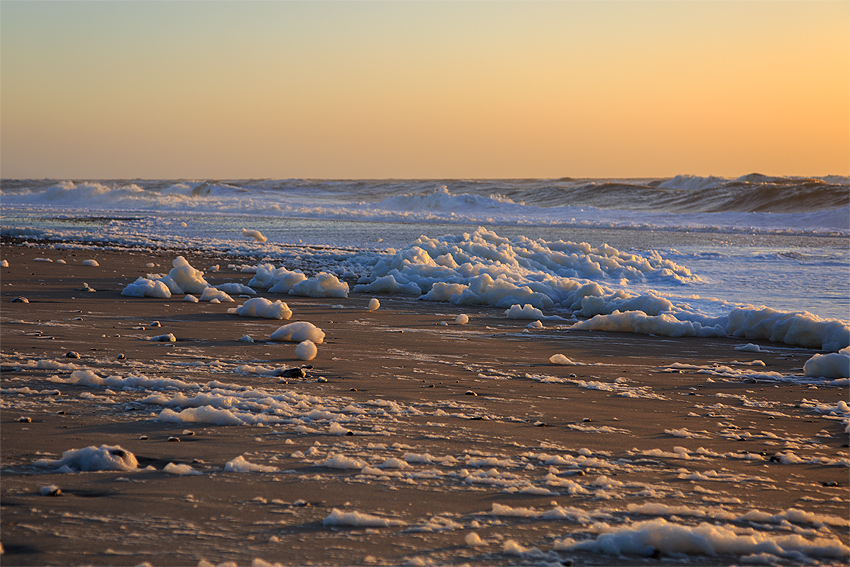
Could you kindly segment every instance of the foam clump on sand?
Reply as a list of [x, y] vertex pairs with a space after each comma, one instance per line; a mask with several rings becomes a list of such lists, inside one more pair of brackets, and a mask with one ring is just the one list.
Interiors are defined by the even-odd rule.
[[120, 294], [124, 296], [135, 297], [148, 297], [168, 299], [172, 295], [171, 291], [167, 285], [161, 281], [157, 281], [142, 277], [139, 277], [137, 280], [127, 286]]
[[295, 355], [300, 359], [306, 361], [312, 360], [316, 357], [318, 350], [314, 342], [310, 340], [305, 340], [298, 344], [295, 350]]
[[83, 265], [88, 266], [95, 267], [99, 267], [99, 263], [96, 260], [92, 259], [87, 259], [82, 262]]
[[810, 377], [820, 377], [833, 379], [838, 378], [850, 378], [850, 348], [844, 348], [836, 353], [816, 354], [811, 358], [805, 362], [803, 367], [804, 375]]
[[204, 289], [200, 298], [200, 301], [210, 301], [217, 300], [220, 302], [234, 302], [234, 300], [225, 292], [218, 289], [214, 287], [208, 287]]
[[563, 365], [575, 365], [575, 363], [563, 354], [554, 354], [548, 359], [552, 364]]
[[468, 315], [464, 314], [459, 314], [455, 320], [455, 323], [459, 325], [464, 325], [468, 324], [469, 320], [469, 319]]
[[270, 293], [289, 293], [293, 286], [298, 283], [308, 278], [300, 271], [290, 271], [283, 267], [276, 268], [271, 264], [261, 264], [256, 267], [256, 272], [253, 278], [249, 281], [248, 285], [252, 287], [258, 287], [263, 289], [267, 289]]
[[368, 310], [371, 311], [375, 311], [379, 309], [380, 307], [380, 303], [378, 299], [376, 298], [371, 298], [368, 305]]
[[349, 288], [348, 284], [339, 280], [335, 275], [325, 272], [320, 272], [313, 278], [309, 278], [295, 284], [288, 292], [291, 295], [314, 297], [348, 298]]
[[778, 559], [782, 557], [800, 560], [810, 557], [843, 558], [850, 556], [850, 548], [836, 538], [816, 538], [809, 540], [797, 534], [779, 535], [775, 533], [760, 533], [753, 530], [701, 523], [696, 526], [679, 525], [661, 517], [616, 528], [601, 524], [596, 527], [604, 532], [594, 539], [579, 541], [569, 538], [556, 541], [555, 549], [561, 551], [589, 551], [612, 555], [629, 555], [647, 557], [662, 555], [680, 557], [684, 555], [714, 556], [722, 554], [746, 555], [757, 554], [768, 554]]
[[251, 230], [242, 228], [242, 235], [247, 238], [253, 238], [256, 242], [263, 243], [267, 241], [267, 238], [261, 234], [261, 232], [257, 230]]
[[300, 271], [290, 271], [283, 267], [276, 268], [271, 264], [261, 264], [256, 266], [256, 272], [254, 276], [249, 282], [249, 286], [268, 290], [269, 292], [311, 297], [332, 297], [347, 298], [349, 291], [348, 284], [339, 280], [335, 275], [325, 272], [318, 273], [315, 277], [309, 278]]
[[399, 520], [377, 516], [365, 513], [355, 511], [351, 512], [344, 512], [334, 508], [329, 516], [323, 520], [323, 526], [340, 526], [363, 527], [387, 527], [406, 526], [405, 522]]
[[216, 285], [215, 288], [223, 292], [230, 294], [253, 295], [257, 295], [257, 292], [253, 288], [239, 283], [231, 282]]
[[515, 304], [505, 311], [506, 318], [517, 319], [533, 319], [537, 320], [542, 319], [545, 317], [542, 311], [528, 304], [521, 306], [519, 304]]
[[174, 475], [183, 476], [193, 476], [202, 475], [203, 473], [186, 464], [177, 464], [170, 462], [163, 468], [163, 472]]
[[183, 256], [179, 256], [171, 262], [173, 267], [167, 276], [181, 289], [176, 293], [202, 293], [210, 285], [203, 277], [203, 272], [192, 267]]
[[236, 314], [241, 316], [285, 320], [289, 319], [292, 315], [292, 312], [288, 305], [280, 300], [272, 301], [265, 298], [258, 297], [247, 300], [244, 304], [236, 308], [229, 309], [228, 313]]
[[9, 263], [8, 260], [4, 259], [2, 260], [0, 260], [0, 267], [5, 268], [9, 267]]
[[75, 449], [63, 452], [62, 457], [56, 460], [42, 459], [35, 462], [36, 466], [52, 467], [58, 469], [58, 472], [101, 471], [109, 470], [132, 471], [138, 469], [138, 463], [134, 454], [118, 446], [101, 445], [100, 447], [91, 446], [83, 449]]
[[173, 333], [169, 333], [165, 334], [149, 337], [147, 340], [155, 342], [176, 342], [177, 340]]
[[234, 459], [226, 463], [224, 468], [224, 472], [237, 472], [241, 473], [256, 472], [276, 472], [280, 469], [276, 468], [278, 467], [257, 464], [248, 462], [243, 456], [239, 456]]
[[301, 342], [309, 340], [316, 344], [322, 344], [325, 334], [323, 331], [311, 323], [298, 321], [282, 326], [270, 335], [270, 340], [276, 340], [294, 342]]
[[418, 295], [423, 299], [461, 304], [482, 304], [508, 308], [514, 304], [529, 304], [541, 310], [559, 305], [580, 309], [582, 298], [590, 291], [600, 294], [606, 291], [602, 287], [581, 289], [586, 282], [578, 280], [605, 278], [641, 282], [649, 280], [699, 281], [687, 269], [661, 257], [656, 253], [646, 258], [619, 251], [607, 245], [595, 248], [586, 243], [534, 240], [521, 236], [511, 239], [500, 237], [494, 232], [479, 227], [475, 232], [437, 238], [422, 236], [410, 247], [378, 260], [371, 274], [359, 280], [354, 292], [385, 291]]
[[416, 295], [422, 300], [443, 301], [461, 305], [487, 305], [509, 309], [509, 317], [531, 316], [525, 305], [541, 311], [533, 315], [540, 320], [543, 310], [558, 309], [592, 320], [580, 322], [577, 329], [615, 331], [678, 337], [685, 336], [710, 337], [728, 336], [770, 341], [834, 351], [850, 345], [850, 323], [842, 320], [824, 320], [808, 313], [782, 312], [749, 306], [735, 308], [729, 314], [716, 317], [695, 312], [685, 305], [676, 305], [652, 290], [636, 294], [630, 287], [654, 282], [687, 285], [703, 281], [687, 269], [661, 257], [659, 253], [652, 251], [643, 256], [621, 251], [605, 244], [595, 247], [586, 243], [534, 240], [521, 236], [509, 240], [481, 227], [474, 232], [436, 238], [420, 237], [410, 247], [376, 259], [369, 275], [360, 278], [353, 292], [387, 292]]

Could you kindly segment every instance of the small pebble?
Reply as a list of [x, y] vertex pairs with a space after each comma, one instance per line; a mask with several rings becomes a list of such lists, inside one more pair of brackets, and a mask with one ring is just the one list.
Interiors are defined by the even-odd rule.
[[19, 297], [15, 297], [10, 300], [11, 303], [29, 303], [28, 299], [27, 298], [22, 296], [17, 296]]
[[67, 358], [76, 359], [81, 359], [80, 354], [74, 351], [69, 351], [71, 352], [66, 353], [65, 357]]
[[463, 394], [473, 396], [477, 396], [477, 393], [471, 390], [468, 390]]
[[180, 439], [181, 438], [172, 436], [173, 437], [168, 437], [167, 442], [180, 442]]
[[19, 422], [26, 423], [31, 423], [32, 421], [30, 417], [24, 416], [20, 416], [17, 421]]

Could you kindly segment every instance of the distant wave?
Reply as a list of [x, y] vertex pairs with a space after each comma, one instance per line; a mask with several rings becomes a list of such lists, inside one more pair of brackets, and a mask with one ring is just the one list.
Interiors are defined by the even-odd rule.
[[850, 231], [850, 178], [838, 176], [803, 178], [751, 174], [734, 179], [684, 175], [661, 179], [456, 180], [354, 180], [111, 180], [107, 181], [3, 180], [0, 189], [1, 207], [31, 207], [100, 211], [107, 210], [143, 211], [173, 213], [189, 212], [399, 222], [424, 222], [660, 228], [671, 230], [742, 230], [766, 232], [822, 232], [846, 234]]

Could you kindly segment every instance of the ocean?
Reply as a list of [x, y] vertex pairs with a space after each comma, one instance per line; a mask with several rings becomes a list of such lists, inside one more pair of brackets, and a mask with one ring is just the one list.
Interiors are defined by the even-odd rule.
[[[523, 304], [522, 294], [459, 293], [484, 273], [532, 290], [527, 302], [551, 315], [586, 318], [634, 308], [622, 300], [637, 297], [663, 298], [671, 304], [642, 311], [651, 316], [673, 309], [678, 319], [709, 328], [735, 309], [807, 314], [850, 325], [850, 178], [841, 176], [798, 178], [753, 174], [733, 179], [684, 175], [654, 179], [394, 180], [3, 180], [0, 195], [1, 234], [60, 242], [91, 241], [100, 245], [215, 250], [275, 262], [292, 269], [333, 272], [358, 284], [354, 291], [418, 293], [427, 294], [435, 283], [457, 286], [433, 299], [507, 306], [512, 300]], [[581, 305], [573, 285], [591, 283], [602, 287], [593, 294], [604, 298], [604, 306]], [[461, 254], [475, 274], [440, 264], [441, 275], [434, 275], [433, 259], [453, 250], [453, 261]], [[262, 243], [242, 236], [242, 229], [259, 230], [268, 240]], [[427, 250], [428, 259], [411, 254], [412, 249]], [[493, 256], [496, 249], [510, 249], [506, 257]], [[384, 260], [398, 256], [393, 268]]]

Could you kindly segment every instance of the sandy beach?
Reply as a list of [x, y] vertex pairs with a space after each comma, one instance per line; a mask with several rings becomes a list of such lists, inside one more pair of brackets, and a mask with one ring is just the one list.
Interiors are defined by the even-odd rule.
[[[2, 309], [2, 564], [7, 565], [184, 565], [265, 562], [289, 565], [499, 565], [539, 563], [602, 565], [665, 562], [699, 564], [819, 562], [844, 565], [848, 559], [848, 438], [839, 408], [848, 398], [847, 382], [814, 384], [769, 377], [796, 375], [816, 350], [730, 338], [677, 338], [570, 330], [568, 323], [544, 321], [542, 328], [528, 328], [530, 320], [506, 319], [504, 309], [426, 302], [403, 296], [350, 294], [347, 298], [317, 298], [259, 293], [286, 302], [294, 313], [289, 321], [242, 317], [226, 312], [246, 299], [217, 303], [121, 296], [122, 290], [140, 275], [167, 271], [178, 254], [203, 271], [212, 285], [229, 281], [248, 284], [252, 274], [228, 268], [258, 261], [190, 252], [40, 247], [4, 238], [0, 273]], [[60, 472], [57, 462], [67, 450], [118, 446], [135, 457], [136, 469]], [[295, 355], [296, 343], [269, 340], [276, 328], [293, 321], [309, 321], [326, 333], [315, 360], [304, 362]], [[204, 407], [202, 400], [184, 401], [204, 393], [216, 397], [218, 415], [252, 416], [256, 425], [226, 425], [186, 411]], [[601, 548], [603, 534], [619, 542], [644, 533], [643, 553]], [[303, 376], [283, 376], [283, 370], [304, 366]], [[87, 371], [113, 382], [80, 379]], [[171, 332], [176, 342], [148, 340]], [[380, 309], [368, 311], [371, 298], [380, 299]], [[568, 364], [549, 362], [560, 353]]]

